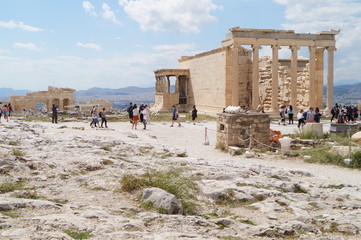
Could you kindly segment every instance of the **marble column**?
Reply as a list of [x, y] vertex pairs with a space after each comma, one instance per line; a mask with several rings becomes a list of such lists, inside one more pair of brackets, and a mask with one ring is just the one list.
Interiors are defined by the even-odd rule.
[[170, 81], [168, 76], [166, 76], [167, 82], [167, 93], [170, 93]]
[[296, 46], [290, 46], [291, 52], [292, 52], [291, 63], [291, 77], [290, 96], [290, 103], [293, 107], [294, 111], [295, 114], [297, 111], [297, 64], [298, 52], [297, 52], [300, 48]]
[[317, 48], [316, 51], [316, 94], [316, 106], [323, 109], [324, 105], [323, 104], [323, 91], [324, 71], [324, 49], [326, 48]]
[[334, 51], [336, 51], [336, 48], [332, 46], [333, 47], [327, 47], [328, 57], [328, 66], [327, 85], [327, 97], [326, 102], [327, 106], [326, 107], [325, 112], [329, 114], [330, 113], [333, 106], [334, 88], [333, 90], [334, 80]]
[[272, 93], [271, 106], [271, 110], [275, 112], [278, 112], [278, 107], [279, 109], [278, 102], [278, 76], [278, 50], [281, 48], [277, 45], [273, 45], [272, 48]]
[[254, 110], [258, 109], [257, 108], [260, 104], [259, 82], [259, 49], [261, 49], [261, 46], [257, 45], [252, 45], [253, 53], [253, 59], [252, 78], [252, 109]]
[[316, 48], [313, 46], [309, 47], [310, 58], [309, 61], [309, 82], [310, 80], [309, 89], [309, 107], [311, 107], [315, 108], [316, 106], [315, 107], [316, 101], [315, 103], [316, 85], [316, 61], [315, 63], [316, 55]]
[[231, 104], [234, 106], [238, 106], [239, 104], [239, 48], [236, 44], [232, 49], [232, 88], [231, 93], [232, 91]]

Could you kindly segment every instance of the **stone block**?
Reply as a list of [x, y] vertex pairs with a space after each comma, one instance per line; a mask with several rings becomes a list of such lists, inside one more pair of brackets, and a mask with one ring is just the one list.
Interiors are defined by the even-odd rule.
[[322, 136], [323, 134], [323, 125], [320, 123], [309, 123], [305, 124], [302, 130], [303, 133], [310, 134], [317, 136]]

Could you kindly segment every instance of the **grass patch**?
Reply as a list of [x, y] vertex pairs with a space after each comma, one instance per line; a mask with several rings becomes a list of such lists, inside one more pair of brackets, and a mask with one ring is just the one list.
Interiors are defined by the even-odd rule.
[[112, 151], [112, 147], [108, 145], [104, 145], [106, 146], [101, 146], [100, 149], [102, 149], [102, 150], [111, 152]]
[[58, 204], [65, 204], [69, 202], [69, 201], [65, 199], [56, 198], [54, 199], [50, 199], [48, 200]]
[[9, 141], [9, 143], [8, 144], [12, 146], [16, 146], [20, 145], [20, 142], [18, 141]]
[[80, 239], [78, 240], [84, 239], [88, 239], [94, 236], [93, 235], [92, 233], [91, 235], [91, 231], [87, 231], [73, 230], [65, 230], [64, 233], [65, 233], [74, 239]]
[[114, 162], [108, 159], [104, 159], [103, 161], [102, 159], [102, 164], [105, 165], [113, 165], [114, 163]]
[[21, 216], [19, 214], [12, 212], [6, 212], [2, 211], [1, 214], [5, 216], [7, 216], [13, 218], [18, 218]]
[[26, 192], [21, 192], [13, 194], [12, 196], [17, 198], [32, 199], [38, 199], [43, 198], [35, 191], [24, 191]]
[[129, 174], [124, 175], [120, 181], [121, 186], [120, 191], [126, 192], [130, 192], [146, 187], [157, 187], [162, 189], [176, 196], [178, 200], [180, 200], [183, 205], [185, 215], [190, 215], [195, 214], [197, 206], [189, 200], [195, 199], [197, 194], [200, 190], [193, 177], [184, 174], [185, 170], [184, 168], [170, 168], [165, 170], [151, 170], [140, 176], [139, 177]]
[[1, 184], [0, 185], [0, 193], [5, 193], [23, 189], [24, 185], [24, 182], [22, 181], [18, 182], [8, 182]]
[[215, 148], [221, 150], [222, 151], [226, 151], [226, 147], [224, 143], [218, 142], [217, 141]]
[[13, 149], [12, 150], [12, 154], [15, 156], [20, 157], [25, 156], [25, 153], [20, 149], [15, 148]]

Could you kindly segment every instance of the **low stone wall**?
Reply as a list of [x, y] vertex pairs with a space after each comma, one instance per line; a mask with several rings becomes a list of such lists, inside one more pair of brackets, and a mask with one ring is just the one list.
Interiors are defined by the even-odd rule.
[[[223, 113], [218, 114], [217, 127], [217, 144], [221, 144], [227, 148], [230, 146], [245, 147], [249, 147], [249, 138], [251, 133], [254, 139], [266, 145], [270, 145], [269, 139], [270, 135], [270, 118], [268, 114], [260, 113], [243, 113], [235, 114]], [[253, 140], [252, 146], [262, 145]]]

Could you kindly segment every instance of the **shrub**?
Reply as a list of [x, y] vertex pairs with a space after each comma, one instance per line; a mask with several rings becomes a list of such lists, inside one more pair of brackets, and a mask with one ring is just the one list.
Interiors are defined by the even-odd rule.
[[111, 146], [106, 146], [108, 145], [104, 146], [101, 146], [100, 149], [102, 149], [102, 150], [111, 152], [112, 151]]
[[361, 151], [356, 151], [358, 152], [354, 152], [351, 156], [351, 161], [350, 166], [354, 168], [361, 168]]
[[[160, 188], [174, 195], [182, 202], [184, 210], [184, 214], [195, 214], [197, 206], [189, 200], [195, 199], [196, 194], [199, 192], [199, 188], [195, 181], [193, 177], [184, 175], [185, 169], [181, 168], [170, 168], [162, 171], [151, 170], [140, 176], [139, 177], [129, 174], [124, 175], [120, 181], [121, 185], [120, 191], [130, 192], [141, 188], [148, 187], [155, 187]], [[162, 211], [158, 209], [158, 213]]]
[[21, 190], [24, 186], [23, 182], [16, 182], [14, 183], [8, 182], [6, 183], [0, 184], [0, 193], [4, 193], [11, 192], [17, 190]]
[[14, 148], [15, 149], [12, 149], [13, 156], [14, 155], [19, 157], [24, 156], [25, 156], [25, 153], [19, 149]]
[[93, 237], [93, 233], [92, 235], [90, 231], [85, 231], [83, 232], [79, 230], [65, 230], [64, 233], [65, 233], [74, 239], [80, 239], [78, 240], [84, 239], [88, 239], [92, 237]]

